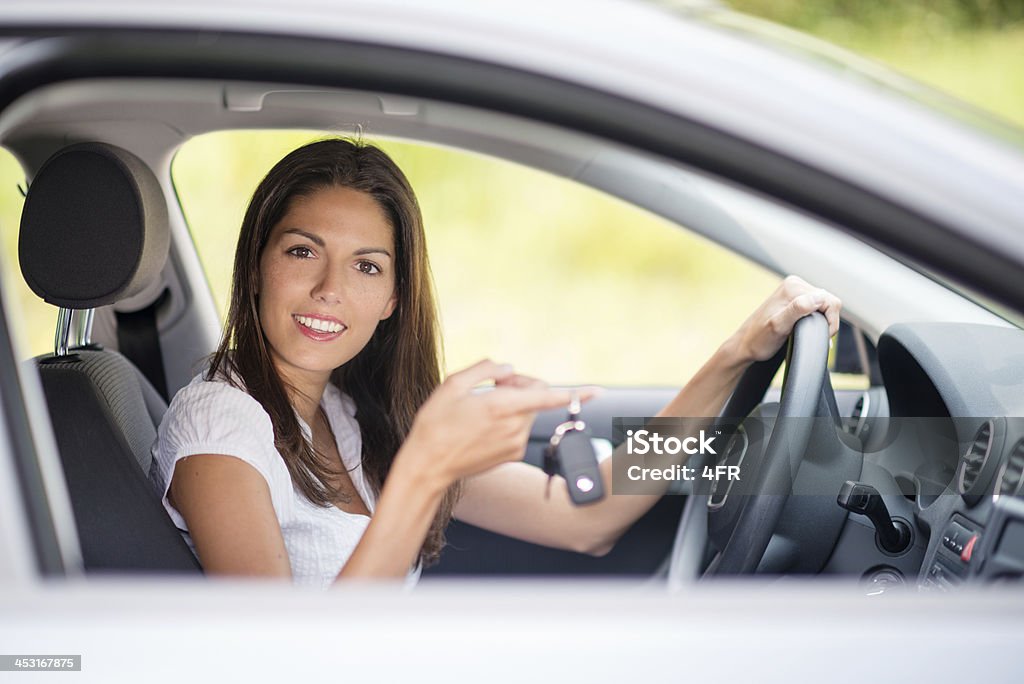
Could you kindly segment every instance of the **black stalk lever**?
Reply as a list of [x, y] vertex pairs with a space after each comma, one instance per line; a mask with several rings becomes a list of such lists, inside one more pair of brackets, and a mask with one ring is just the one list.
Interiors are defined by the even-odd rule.
[[842, 487], [837, 498], [838, 505], [846, 510], [867, 516], [876, 529], [878, 543], [886, 551], [894, 554], [903, 552], [909, 546], [911, 535], [909, 528], [900, 521], [896, 521], [891, 517], [879, 492], [871, 485], [847, 480]]

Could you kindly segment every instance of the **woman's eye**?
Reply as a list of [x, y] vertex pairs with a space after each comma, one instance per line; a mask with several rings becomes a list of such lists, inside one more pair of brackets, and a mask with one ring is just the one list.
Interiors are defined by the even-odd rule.
[[361, 261], [357, 263], [357, 269], [361, 272], [370, 275], [376, 275], [381, 273], [381, 270], [379, 266], [372, 262], [366, 261]]
[[298, 258], [307, 259], [305, 258], [310, 258], [313, 254], [311, 249], [307, 247], [301, 246], [291, 248], [286, 252]]

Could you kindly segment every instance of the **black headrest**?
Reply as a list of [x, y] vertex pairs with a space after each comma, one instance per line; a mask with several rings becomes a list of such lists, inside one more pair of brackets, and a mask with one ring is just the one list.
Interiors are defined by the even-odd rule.
[[111, 304], [136, 294], [161, 272], [168, 252], [169, 234], [166, 203], [156, 177], [140, 159], [123, 149], [100, 143], [81, 143], [62, 149], [45, 162], [30, 185], [22, 215], [19, 240], [19, 258], [23, 276], [32, 290], [50, 304], [71, 309], [84, 309]]

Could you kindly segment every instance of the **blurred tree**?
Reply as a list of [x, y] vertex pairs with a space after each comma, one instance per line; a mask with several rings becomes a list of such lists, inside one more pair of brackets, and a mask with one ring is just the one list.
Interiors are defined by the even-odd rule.
[[763, 17], [798, 28], [811, 31], [823, 23], [838, 20], [853, 22], [868, 30], [926, 19], [946, 25], [948, 29], [965, 30], [984, 28], [1001, 28], [1024, 20], [1024, 0], [902, 0], [895, 2], [884, 0], [730, 0], [727, 4], [737, 10]]

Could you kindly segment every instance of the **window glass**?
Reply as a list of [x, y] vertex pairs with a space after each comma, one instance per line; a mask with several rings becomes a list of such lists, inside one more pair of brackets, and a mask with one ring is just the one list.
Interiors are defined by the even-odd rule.
[[[780, 278], [660, 218], [574, 182], [497, 159], [419, 144], [374, 140], [392, 156], [412, 181], [423, 211], [442, 320], [447, 369], [456, 370], [484, 357], [515, 364], [517, 369], [556, 383], [599, 383], [611, 385], [678, 385], [686, 380], [777, 284]], [[179, 150], [171, 170], [175, 186], [222, 316], [226, 313], [233, 254], [240, 224], [250, 194], [274, 162], [293, 149], [324, 134], [312, 132], [231, 131], [198, 136]]]
[[23, 190], [26, 186], [24, 171], [15, 156], [5, 148], [0, 148], [0, 237], [0, 248], [2, 255], [3, 284], [6, 294], [6, 300], [13, 309], [9, 314], [12, 321], [16, 321], [23, 355], [30, 356], [53, 352], [57, 313], [57, 308], [44, 302], [30, 290], [21, 274], [18, 258], [18, 237], [24, 200]]

